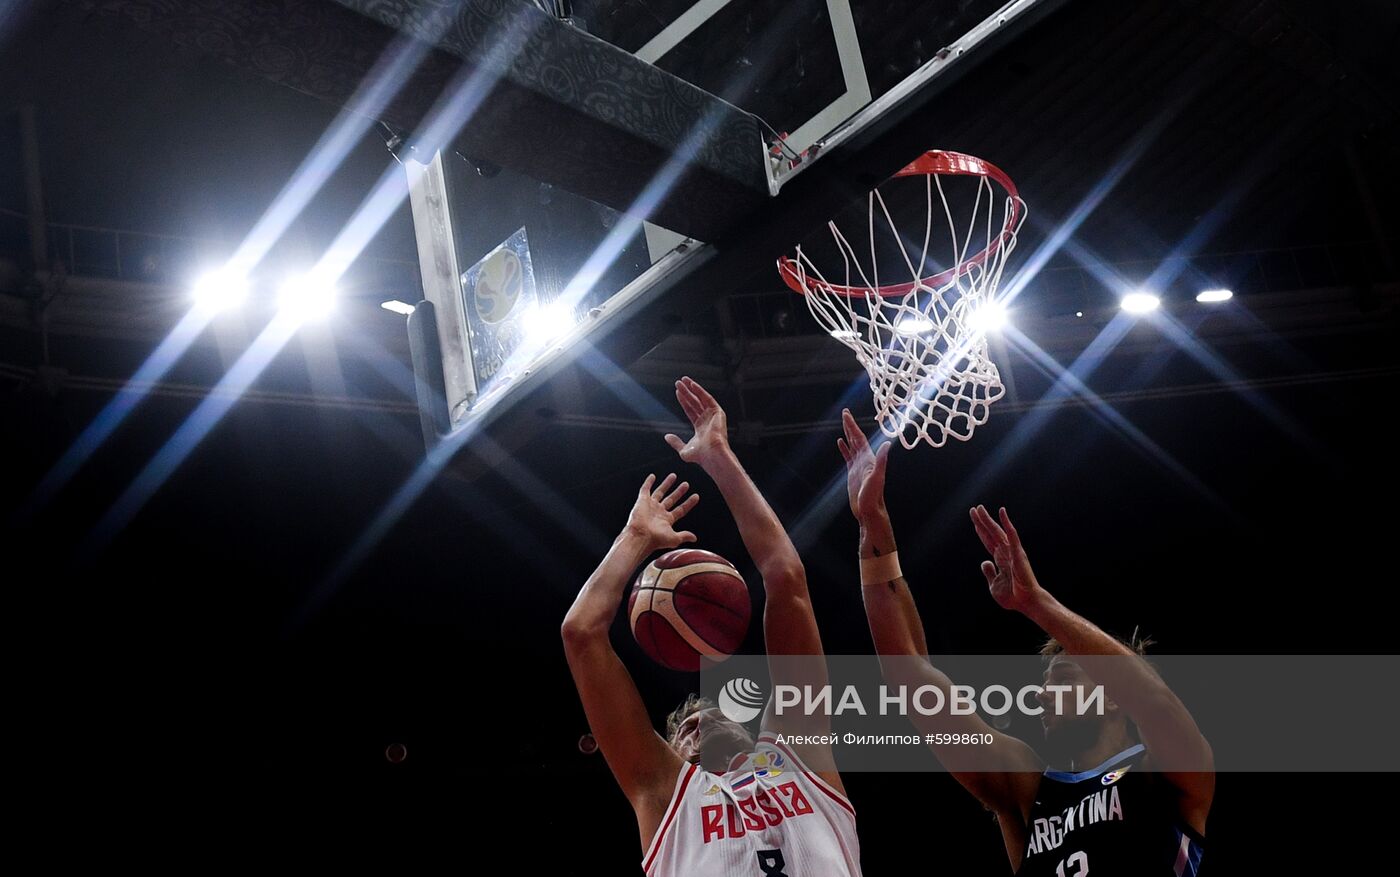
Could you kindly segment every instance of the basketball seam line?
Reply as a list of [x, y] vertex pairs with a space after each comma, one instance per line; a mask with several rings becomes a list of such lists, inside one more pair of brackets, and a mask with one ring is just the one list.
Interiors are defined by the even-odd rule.
[[[687, 594], [685, 599], [703, 603], [722, 610], [732, 615], [737, 618], [742, 618], [742, 615], [726, 604], [699, 595]], [[663, 591], [674, 595], [676, 588], [666, 588], [654, 586], [638, 589], [643, 590]], [[675, 599], [673, 595], [673, 605], [675, 605]], [[648, 608], [646, 611], [655, 611]]]

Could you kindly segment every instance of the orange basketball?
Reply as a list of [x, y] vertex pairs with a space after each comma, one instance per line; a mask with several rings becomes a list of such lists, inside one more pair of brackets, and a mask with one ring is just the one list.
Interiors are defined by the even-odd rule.
[[732, 564], [715, 553], [697, 549], [676, 549], [651, 560], [638, 576], [629, 598], [629, 613], [632, 632], [638, 643], [651, 658], [671, 669], [693, 672], [699, 669], [701, 656], [721, 661], [735, 652], [746, 634], [751, 614], [751, 604], [747, 585]]

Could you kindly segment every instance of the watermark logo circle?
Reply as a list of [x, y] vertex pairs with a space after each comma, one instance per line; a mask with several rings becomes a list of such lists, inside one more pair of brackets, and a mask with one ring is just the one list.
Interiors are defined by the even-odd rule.
[[724, 716], [730, 720], [744, 725], [756, 718], [763, 709], [764, 701], [762, 687], [748, 678], [739, 677], [731, 680], [720, 690], [718, 697], [718, 705]]

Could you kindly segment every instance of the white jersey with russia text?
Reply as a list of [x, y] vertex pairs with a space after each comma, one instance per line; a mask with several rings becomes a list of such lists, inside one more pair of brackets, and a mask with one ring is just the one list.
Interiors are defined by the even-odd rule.
[[667, 811], [642, 863], [648, 877], [861, 877], [854, 809], [846, 798], [801, 763], [788, 747], [765, 733], [752, 752], [736, 757], [729, 770], [719, 775], [692, 764], [684, 765]]

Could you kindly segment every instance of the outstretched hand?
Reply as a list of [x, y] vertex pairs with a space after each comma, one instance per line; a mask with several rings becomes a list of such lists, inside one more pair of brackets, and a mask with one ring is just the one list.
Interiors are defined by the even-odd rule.
[[853, 515], [863, 524], [886, 514], [884, 498], [884, 484], [891, 444], [887, 442], [880, 447], [878, 452], [873, 452], [866, 437], [848, 409], [843, 409], [842, 418], [844, 437], [837, 440], [838, 449], [846, 463], [847, 473], [848, 498]]
[[676, 383], [676, 397], [695, 431], [690, 441], [684, 441], [675, 434], [667, 434], [664, 439], [679, 455], [683, 461], [706, 467], [724, 455], [729, 450], [727, 419], [725, 413], [713, 396], [698, 383], [688, 377], [684, 377]]
[[641, 486], [627, 523], [627, 530], [645, 541], [649, 551], [674, 548], [682, 544], [696, 542], [696, 535], [691, 531], [676, 531], [675, 524], [699, 503], [699, 494], [685, 496], [689, 488], [688, 482], [682, 482], [672, 490], [677, 476], [672, 472], [657, 486], [655, 475], [649, 475]]
[[993, 559], [982, 562], [981, 569], [987, 581], [990, 593], [999, 605], [1006, 609], [1024, 612], [1035, 604], [1045, 593], [1038, 583], [1016, 529], [1004, 507], [999, 510], [1000, 523], [984, 507], [980, 505], [970, 510], [970, 516], [979, 537]]

